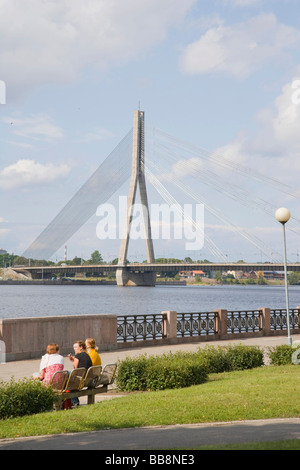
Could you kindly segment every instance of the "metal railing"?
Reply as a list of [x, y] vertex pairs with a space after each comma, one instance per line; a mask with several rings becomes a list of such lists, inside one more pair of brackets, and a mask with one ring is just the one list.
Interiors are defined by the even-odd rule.
[[[287, 313], [286, 309], [272, 309], [274, 310], [270, 310], [271, 331], [286, 330], [287, 330]], [[290, 327], [293, 329], [298, 328], [300, 327], [299, 322], [299, 313], [300, 313], [298, 309], [290, 309], [289, 311]]]
[[217, 327], [216, 322], [219, 315], [215, 312], [201, 312], [197, 313], [177, 313], [177, 337], [194, 336], [206, 336], [213, 335], [217, 333]]
[[261, 331], [261, 322], [260, 317], [262, 314], [262, 310], [251, 310], [249, 311], [246, 310], [242, 311], [235, 311], [227, 312], [227, 329], [228, 333], [243, 333], [256, 332]]
[[164, 314], [146, 314], [144, 315], [137, 315], [119, 316], [117, 320], [117, 342], [127, 342], [147, 340], [161, 339], [165, 337], [164, 326], [164, 320], [167, 316]]
[[[165, 313], [154, 314], [119, 316], [117, 320], [117, 342], [121, 343], [160, 339], [166, 338], [166, 332], [167, 316]], [[219, 315], [216, 310], [215, 312], [207, 312], [177, 313], [177, 338], [182, 337], [202, 337], [215, 335], [219, 334]], [[263, 310], [252, 310], [227, 311], [227, 334], [246, 333], [258, 333], [262, 331], [263, 317]], [[270, 311], [270, 316], [271, 330], [287, 330], [286, 309], [275, 309]], [[290, 325], [292, 329], [300, 329], [300, 324], [299, 318], [300, 314], [300, 310], [296, 309], [290, 309]]]

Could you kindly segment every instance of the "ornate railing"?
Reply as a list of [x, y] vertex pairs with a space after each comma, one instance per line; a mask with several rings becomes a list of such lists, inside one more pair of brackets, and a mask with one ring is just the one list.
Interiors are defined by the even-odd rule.
[[[286, 330], [287, 328], [287, 318], [286, 309], [273, 309], [275, 310], [270, 310], [270, 315], [271, 331], [282, 330]], [[290, 328], [293, 329], [298, 328], [300, 327], [299, 322], [299, 310], [297, 309], [290, 309], [289, 312]]]
[[[259, 333], [263, 330], [264, 318], [262, 309], [252, 310], [228, 311], [224, 310], [226, 316], [222, 319], [219, 313], [224, 311], [182, 313], [177, 313], [177, 338], [184, 337], [207, 337], [220, 334], [221, 322], [223, 322], [222, 334], [230, 334]], [[159, 314], [152, 314], [120, 316], [117, 319], [117, 342], [121, 343], [161, 339], [166, 338], [168, 321], [166, 312]], [[269, 322], [271, 331], [287, 329], [286, 309], [269, 310], [270, 319]], [[300, 325], [299, 316], [300, 310], [296, 309], [290, 309], [290, 325], [291, 329], [299, 329]]]
[[127, 342], [147, 340], [161, 339], [165, 337], [164, 324], [165, 314], [147, 314], [143, 315], [137, 315], [119, 316], [117, 322], [117, 342]]
[[217, 332], [216, 322], [218, 315], [216, 312], [202, 312], [198, 313], [177, 313], [177, 337], [192, 336], [207, 336], [216, 334]]
[[260, 310], [252, 310], [248, 311], [227, 311], [227, 327], [228, 333], [242, 333], [257, 332], [261, 330], [261, 324], [260, 317], [262, 313]]

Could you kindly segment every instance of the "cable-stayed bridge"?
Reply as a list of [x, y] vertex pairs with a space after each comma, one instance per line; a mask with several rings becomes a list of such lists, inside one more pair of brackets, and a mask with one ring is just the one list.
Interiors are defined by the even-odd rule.
[[[95, 172], [28, 248], [23, 255], [27, 258], [40, 259], [49, 259], [95, 214], [99, 205], [106, 203], [131, 176], [128, 195], [126, 220], [120, 249], [118, 266], [106, 265], [106, 271], [116, 270], [118, 285], [134, 284], [139, 285], [155, 285], [155, 272], [165, 270], [171, 271], [188, 269], [225, 270], [233, 270], [233, 266], [239, 270], [282, 270], [281, 254], [227, 216], [221, 208], [213, 206], [210, 200], [203, 196], [203, 191], [193, 189], [181, 176], [187, 175], [203, 186], [210, 187], [220, 193], [222, 197], [226, 197], [248, 209], [254, 209], [273, 219], [277, 207], [238, 184], [237, 178], [230, 178], [230, 185], [214, 168], [219, 168], [233, 175], [240, 175], [274, 188], [289, 197], [300, 198], [300, 192], [279, 181], [247, 167], [183, 142], [159, 130], [154, 130], [155, 138], [152, 142], [152, 148], [147, 149], [147, 165], [145, 161], [145, 139], [144, 112], [139, 110], [134, 113], [133, 128], [107, 157]], [[208, 212], [243, 238], [268, 259], [273, 264], [235, 264], [229, 263], [226, 255], [209, 236], [202, 225], [190, 217], [188, 221], [195, 233], [201, 233], [205, 246], [216, 263], [189, 265], [154, 265], [154, 251], [149, 212], [146, 184], [146, 177], [167, 205], [181, 211], [181, 206], [166, 186], [170, 183], [190, 201], [203, 205]], [[138, 187], [140, 198], [144, 225], [147, 263], [133, 266], [126, 263], [133, 217], [133, 213]], [[67, 266], [62, 269], [53, 267], [52, 271], [70, 273], [90, 270], [89, 266], [75, 267]], [[300, 221], [293, 216], [288, 227], [298, 235], [300, 228]], [[39, 271], [32, 267], [27, 269], [35, 275], [48, 272], [46, 266]], [[294, 263], [289, 268], [296, 271], [300, 268]], [[101, 265], [92, 272], [103, 271]], [[167, 164], [172, 166], [172, 174], [168, 169]]]

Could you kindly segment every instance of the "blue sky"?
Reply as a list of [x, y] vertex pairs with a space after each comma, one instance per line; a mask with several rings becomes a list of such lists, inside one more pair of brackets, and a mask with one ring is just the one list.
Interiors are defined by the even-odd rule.
[[[250, 173], [250, 168], [290, 187], [288, 195], [258, 178], [247, 178], [216, 164], [212, 158], [205, 161], [206, 168], [216, 173], [225, 186], [235, 183], [238, 197], [239, 187], [248, 192], [250, 205], [245, 205], [215, 190], [214, 185], [188, 179], [194, 171], [192, 156], [186, 155], [185, 182], [227, 218], [234, 220], [235, 228], [214, 217], [210, 211], [205, 209], [205, 232], [229, 260], [266, 261], [266, 255], [259, 246], [266, 246], [270, 253], [282, 253], [281, 230], [274, 218], [266, 212], [263, 201], [275, 207], [288, 206], [294, 218], [288, 228], [288, 249], [290, 261], [297, 261], [300, 253], [299, 229], [300, 225], [299, 194], [290, 194], [298, 189], [300, 162], [300, 95], [297, 83], [300, 78], [300, 28], [299, 5], [296, 0], [142, 0], [67, 0], [53, 1], [31, 0], [0, 0], [0, 79], [6, 83], [6, 104], [0, 104], [0, 246], [10, 252], [22, 254], [132, 127], [133, 111], [140, 106], [145, 112], [147, 126], [151, 129], [157, 128], [185, 142], [222, 156]], [[108, 261], [118, 256], [119, 240], [99, 240], [96, 235], [97, 215], [67, 242], [69, 259], [77, 256], [86, 258], [97, 248]], [[196, 252], [186, 250], [184, 240], [155, 240], [155, 256], [176, 257], [213, 258], [206, 245]], [[143, 242], [135, 241], [131, 246], [130, 259], [145, 259]], [[170, 174], [165, 180], [182, 179], [174, 162], [164, 169]], [[191, 203], [187, 196], [174, 194], [180, 204]], [[149, 201], [158, 202], [156, 193], [149, 186]], [[52, 259], [62, 259], [65, 251], [62, 246]], [[239, 233], [245, 230], [253, 240], [250, 244]], [[196, 162], [202, 170], [204, 164], [199, 152]], [[119, 194], [125, 196], [128, 190], [125, 185]], [[117, 194], [112, 203], [117, 204]]]

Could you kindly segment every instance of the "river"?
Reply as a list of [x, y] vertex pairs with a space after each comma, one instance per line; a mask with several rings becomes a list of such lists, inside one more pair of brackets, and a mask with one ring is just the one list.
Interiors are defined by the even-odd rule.
[[[92, 285], [82, 286], [66, 285], [0, 285], [0, 319], [9, 318], [37, 317], [71, 315], [102, 314], [115, 314], [119, 315], [140, 314], [157, 314], [164, 310], [174, 310], [180, 313], [187, 312], [204, 312], [222, 308], [230, 311], [237, 310], [253, 310], [264, 307], [275, 308], [285, 308], [285, 294], [284, 287], [262, 286], [175, 286], [135, 287], [102, 286]], [[290, 285], [289, 290], [290, 309], [300, 306], [300, 287]]]

